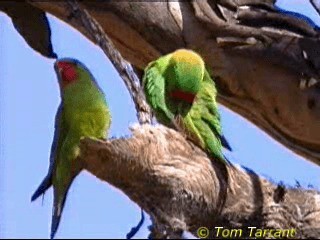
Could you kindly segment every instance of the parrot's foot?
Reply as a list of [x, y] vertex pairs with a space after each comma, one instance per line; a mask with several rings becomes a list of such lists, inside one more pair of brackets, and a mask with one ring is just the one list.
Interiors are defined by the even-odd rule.
[[197, 148], [191, 141], [191, 139], [190, 141], [187, 137], [186, 139], [189, 145], [192, 150], [192, 151], [196, 151], [196, 147]]
[[320, 83], [320, 81], [319, 80], [312, 77], [308, 79], [304, 78], [301, 78], [299, 83], [299, 87], [300, 89], [304, 89], [309, 88], [319, 83]]
[[150, 231], [150, 233], [148, 237], [148, 239], [182, 239], [184, 231], [187, 231], [187, 225], [184, 219], [177, 218], [176, 216], [171, 216], [170, 214], [162, 212], [155, 210], [150, 216], [152, 224], [152, 225], [148, 227]]
[[[300, 79], [299, 86], [300, 89], [304, 89], [309, 88], [315, 85], [320, 83], [320, 80], [313, 77], [311, 77], [307, 79], [304, 74], [301, 75], [304, 76]], [[308, 55], [306, 51], [303, 50], [302, 53], [303, 57], [306, 61], [307, 63], [312, 65], [313, 67], [314, 65], [312, 61], [311, 62]]]
[[185, 227], [176, 226], [174, 227], [169, 225], [163, 224], [154, 224], [148, 227], [148, 228], [150, 231], [150, 235], [149, 233], [148, 239], [182, 239], [184, 230], [185, 230]]
[[91, 139], [89, 140], [100, 141], [104, 141], [107, 139], [100, 137], [102, 138], [92, 137], [82, 136], [80, 139], [81, 141], [86, 138]]

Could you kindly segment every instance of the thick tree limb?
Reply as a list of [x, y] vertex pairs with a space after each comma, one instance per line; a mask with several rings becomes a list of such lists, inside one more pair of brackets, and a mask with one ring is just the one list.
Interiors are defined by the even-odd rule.
[[[137, 68], [142, 69], [150, 62], [161, 55], [182, 47], [194, 49], [202, 55], [216, 80], [216, 84], [219, 91], [218, 101], [224, 105], [248, 119], [290, 149], [320, 166], [320, 90], [318, 81], [319, 77], [320, 56], [319, 31], [307, 21], [278, 11], [274, 6], [272, 1], [241, 0], [233, 1], [226, 0], [212, 1], [204, 1], [187, 2], [125, 2], [121, 1], [95, 2], [81, 2], [88, 12], [94, 17], [111, 39], [116, 47], [127, 60]], [[36, 2], [29, 2], [35, 6], [58, 17], [76, 28], [94, 42], [96, 41], [79, 22], [68, 18], [71, 12], [66, 2]]]
[[177, 132], [162, 126], [141, 125], [133, 128], [133, 137], [118, 139], [104, 142], [87, 139], [82, 141], [81, 159], [84, 163], [86, 169], [94, 175], [120, 189], [132, 200], [149, 213], [154, 223], [151, 235], [155, 237], [181, 237], [182, 231], [187, 230], [196, 235], [197, 229], [202, 226], [212, 229], [217, 226], [222, 226], [228, 228], [243, 228], [243, 238], [249, 237], [248, 226], [253, 226], [258, 228], [287, 229], [296, 228], [296, 238], [320, 237], [320, 193], [313, 190], [307, 190], [299, 188], [284, 188], [276, 185], [258, 176], [253, 172], [242, 170], [236, 167], [228, 167], [229, 182], [224, 181], [218, 163], [212, 163], [202, 151], [187, 141]]
[[[273, 0], [231, 0], [205, 1], [187, 2], [82, 2], [81, 7], [74, 1], [60, 2], [30, 2], [34, 6], [51, 13], [72, 25], [101, 47], [113, 63], [124, 80], [136, 105], [137, 111], [146, 113], [137, 117], [142, 122], [150, 122], [150, 112], [141, 96], [139, 82], [130, 66], [121, 56], [122, 55], [138, 69], [142, 70], [148, 63], [161, 55], [182, 47], [196, 50], [205, 58], [219, 89], [219, 101], [223, 104], [246, 117], [279, 141], [297, 153], [320, 165], [320, 115], [319, 102], [320, 98], [318, 81], [320, 61], [319, 32], [307, 21], [301, 20], [280, 12], [273, 6]], [[296, 238], [320, 237], [320, 193], [313, 190], [287, 188], [270, 182], [261, 178], [251, 171], [228, 166], [225, 173], [218, 163], [212, 163], [203, 152], [182, 137], [179, 133], [160, 126], [143, 125], [133, 130], [133, 137], [126, 139], [117, 139], [105, 142], [87, 139], [82, 141], [81, 160], [89, 172], [120, 189], [131, 199], [150, 214], [154, 225], [151, 234], [152, 238], [175, 237], [180, 238], [186, 229], [196, 235], [198, 227], [213, 229], [217, 226], [244, 229], [243, 238], [248, 238], [249, 226], [271, 229], [296, 229]]]

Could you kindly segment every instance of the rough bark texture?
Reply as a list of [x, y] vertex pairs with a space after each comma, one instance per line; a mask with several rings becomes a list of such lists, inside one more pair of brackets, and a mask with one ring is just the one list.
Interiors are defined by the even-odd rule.
[[[204, 226], [212, 230], [216, 226], [222, 226], [229, 228], [243, 228], [243, 238], [248, 238], [248, 226], [253, 226], [259, 228], [267, 228], [296, 229], [296, 238], [320, 237], [320, 193], [313, 190], [306, 190], [281, 187], [259, 177], [253, 172], [232, 166], [228, 166], [228, 183], [224, 179], [218, 163], [212, 163], [202, 151], [187, 141], [177, 132], [162, 126], [138, 125], [132, 128], [133, 132], [132, 137], [112, 140], [104, 142], [87, 139], [82, 141], [81, 159], [89, 172], [120, 189], [130, 198], [150, 214], [154, 225], [150, 235], [157, 238], [172, 237], [181, 237], [182, 231], [186, 230], [191, 232], [197, 236], [197, 229]], [[216, 232], [211, 232], [211, 237], [215, 236]]]
[[[218, 101], [249, 120], [265, 131], [275, 139], [296, 153], [315, 163], [320, 165], [320, 103], [319, 72], [320, 58], [319, 31], [305, 20], [277, 11], [273, 5], [274, 1], [238, 0], [232, 1], [228, 0], [204, 1], [187, 2], [126, 2], [122, 1], [94, 2], [82, 2], [82, 6], [99, 22], [116, 47], [126, 59], [138, 69], [143, 69], [147, 63], [162, 55], [179, 48], [190, 48], [199, 52], [205, 59], [207, 64], [216, 80], [219, 92]], [[94, 41], [90, 35], [76, 19], [70, 18], [70, 9], [65, 2], [36, 2], [29, 2], [39, 8], [58, 17], [74, 27]]]
[[[131, 68], [121, 59], [121, 55], [129, 61], [139, 75], [146, 64], [158, 57], [179, 48], [190, 48], [199, 52], [204, 58], [216, 82], [219, 102], [245, 117], [289, 148], [320, 166], [320, 99], [319, 74], [320, 58], [319, 31], [307, 21], [278, 11], [273, 4], [274, 0], [226, 0], [208, 1], [202, 0], [190, 2], [125, 2], [121, 1], [95, 2], [81, 2], [81, 9], [75, 1], [61, 2], [50, 2], [30, 1], [39, 19], [43, 17], [43, 11], [53, 14], [73, 26], [102, 48], [116, 67], [126, 84], [136, 105], [140, 122], [150, 122], [150, 112], [141, 96], [139, 86]], [[204, 152], [185, 140], [181, 134], [161, 126], [142, 125], [134, 128], [133, 137], [112, 140], [104, 142], [87, 139], [82, 141], [80, 160], [89, 172], [120, 189], [129, 197], [150, 214], [153, 224], [150, 236], [154, 238], [175, 237], [180, 238], [185, 230], [197, 235], [197, 228], [220, 226], [228, 228], [240, 228], [244, 230], [243, 239], [248, 237], [248, 226], [271, 229], [296, 229], [296, 238], [320, 237], [320, 192], [298, 188], [289, 188], [274, 184], [258, 176], [252, 171], [230, 166], [226, 169], [218, 163], [211, 163]], [[46, 56], [54, 56], [49, 44], [34, 42], [27, 36], [26, 40]], [[5, 5], [0, 4], [0, 9], [12, 15], [15, 11], [13, 4]], [[112, 50], [112, 42], [121, 54]], [[18, 18], [15, 23], [25, 22]], [[48, 30], [44, 39], [51, 35]], [[210, 237], [217, 233], [212, 231]]]

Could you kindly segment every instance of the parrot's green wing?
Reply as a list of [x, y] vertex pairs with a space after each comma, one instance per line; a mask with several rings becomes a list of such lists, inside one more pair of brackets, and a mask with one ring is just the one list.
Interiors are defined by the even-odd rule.
[[201, 137], [201, 139], [204, 143], [204, 146], [207, 152], [209, 152], [211, 156], [220, 160], [224, 161], [224, 157], [222, 151], [221, 143], [219, 139], [216, 137], [209, 124], [205, 121], [203, 117], [199, 117], [201, 119], [193, 118], [192, 119], [194, 125]]
[[[218, 111], [216, 100], [216, 91], [213, 80], [212, 80], [207, 72], [206, 72], [204, 76], [204, 80], [201, 85], [201, 88], [196, 97], [196, 99], [190, 111], [184, 118], [182, 124], [185, 126], [182, 126], [186, 131], [188, 137], [195, 143], [203, 148], [215, 158], [220, 160], [224, 162], [228, 162], [228, 161], [222, 152], [222, 145], [229, 149], [231, 149], [229, 145], [223, 136], [221, 126], [220, 119], [220, 115]], [[181, 120], [179, 125], [181, 126]]]
[[222, 133], [221, 122], [220, 114], [217, 107], [216, 96], [217, 93], [214, 81], [211, 78], [208, 72], [206, 71], [205, 70], [203, 86], [203, 91], [201, 91], [202, 97], [204, 100], [205, 107], [208, 109], [208, 112], [205, 112], [202, 117], [205, 122], [207, 123], [210, 128], [215, 134], [215, 135], [220, 141], [223, 147], [224, 147], [230, 151], [232, 151], [232, 149], [226, 139], [223, 135]]
[[35, 201], [38, 197], [46, 192], [46, 190], [52, 186], [52, 177], [56, 164], [57, 158], [57, 154], [61, 148], [62, 145], [68, 131], [67, 132], [67, 127], [63, 120], [63, 110], [62, 103], [61, 103], [58, 108], [55, 118], [54, 133], [53, 141], [51, 147], [50, 159], [49, 168], [47, 175], [43, 180], [40, 185], [32, 196], [31, 201]]
[[57, 160], [58, 157], [57, 154], [61, 148], [62, 144], [65, 139], [68, 132], [66, 123], [64, 120], [63, 110], [62, 103], [61, 103], [58, 108], [55, 121], [55, 125], [54, 136], [51, 148], [50, 159], [50, 166], [53, 166]]
[[161, 67], [160, 68], [158, 61], [151, 62], [146, 68], [145, 73], [143, 79], [143, 84], [146, 98], [152, 109], [153, 109], [157, 119], [162, 123], [168, 126], [172, 124], [174, 117], [173, 113], [170, 112], [166, 105], [165, 100], [165, 79], [160, 71]]

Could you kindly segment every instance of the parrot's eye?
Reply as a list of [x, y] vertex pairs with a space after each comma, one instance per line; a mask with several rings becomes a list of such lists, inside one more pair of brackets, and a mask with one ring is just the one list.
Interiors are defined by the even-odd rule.
[[62, 81], [66, 84], [73, 82], [75, 79], [76, 81], [77, 75], [76, 68], [73, 64], [65, 62], [58, 62], [57, 65], [58, 70], [61, 77]]

